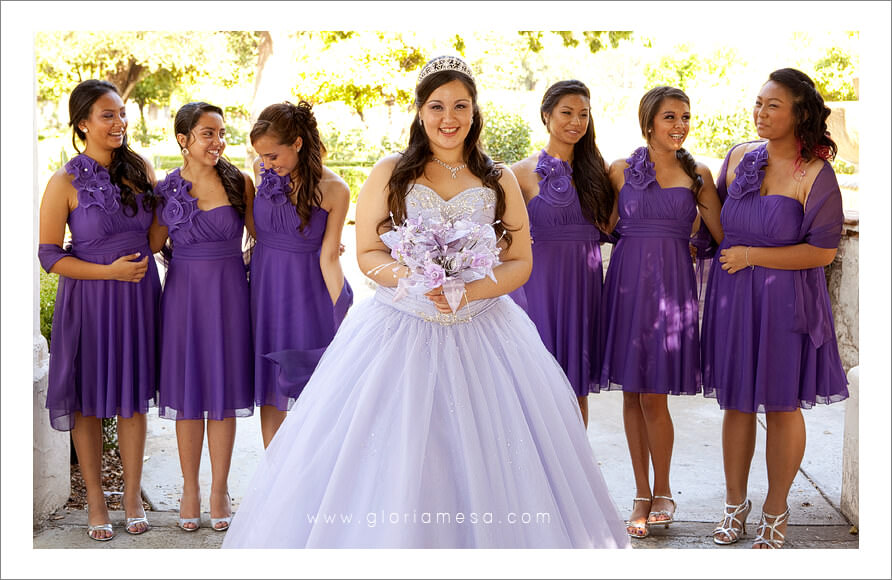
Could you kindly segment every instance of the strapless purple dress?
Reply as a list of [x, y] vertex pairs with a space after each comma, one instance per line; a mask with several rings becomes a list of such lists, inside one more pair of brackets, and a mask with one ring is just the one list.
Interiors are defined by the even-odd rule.
[[[257, 238], [250, 265], [251, 316], [254, 341], [254, 395], [256, 406], [273, 405], [280, 410], [288, 410], [299, 395], [352, 303], [352, 290], [346, 280], [336, 304], [332, 304], [319, 264], [321, 247], [329, 212], [317, 207], [312, 209], [309, 223], [300, 231], [300, 219], [293, 204], [289, 203], [290, 179], [267, 170], [263, 172], [255, 197], [253, 212]], [[276, 362], [283, 364], [287, 372], [280, 372]]]
[[119, 415], [128, 419], [135, 413], [144, 413], [155, 404], [157, 393], [157, 352], [160, 280], [149, 246], [147, 233], [152, 221], [152, 212], [142, 208], [142, 194], [136, 195], [137, 211], [132, 217], [120, 202], [120, 189], [111, 183], [108, 171], [91, 158], [81, 153], [65, 165], [65, 171], [75, 177], [72, 182], [77, 191], [78, 206], [69, 214], [68, 223], [72, 238], [70, 249], [65, 250], [53, 244], [40, 244], [39, 256], [42, 267], [48, 272], [59, 259], [70, 255], [87, 262], [110, 264], [121, 256], [138, 253], [149, 257], [146, 275], [137, 283], [112, 280], [81, 280], [59, 276], [50, 346], [50, 360], [46, 406], [49, 410], [51, 426], [60, 431], [73, 429], [75, 411], [87, 416], [105, 418]]
[[563, 369], [578, 397], [598, 391], [598, 378], [601, 366], [600, 351], [597, 343], [603, 275], [600, 248], [600, 230], [583, 216], [577, 192], [572, 182], [572, 168], [568, 163], [550, 156], [542, 150], [535, 172], [540, 175], [539, 192], [527, 205], [532, 240], [533, 267], [528, 282], [510, 295], [526, 312], [535, 325], [544, 344]]
[[173, 250], [167, 271], [161, 301], [161, 358], [159, 412], [161, 417], [172, 419], [223, 419], [236, 416], [250, 416], [253, 412], [253, 356], [250, 324], [248, 283], [241, 248], [245, 221], [232, 206], [226, 205], [203, 211], [198, 209], [197, 200], [189, 194], [192, 184], [181, 177], [177, 168], [155, 187], [163, 202], [159, 215], [160, 224], [168, 227]]
[[620, 238], [611, 255], [605, 282], [601, 314], [601, 335], [604, 348], [601, 387], [639, 393], [672, 394], [697, 394], [701, 385], [698, 326], [699, 316], [694, 270], [689, 250], [689, 238], [697, 210], [693, 191], [684, 187], [662, 188], [656, 180], [656, 174], [645, 147], [640, 147], [626, 160], [629, 165], [624, 172], [625, 182], [619, 193], [618, 207], [620, 218], [616, 228]]
[[[704, 395], [717, 398], [721, 408], [748, 412], [786, 412], [811, 407], [816, 403], [832, 403], [848, 398], [847, 382], [839, 355], [824, 269], [782, 270], [756, 266], [730, 274], [716, 265], [710, 271], [704, 308], [702, 349]], [[840, 190], [831, 165], [825, 162], [810, 191], [805, 207], [795, 198], [779, 195], [761, 195], [760, 190], [768, 155], [764, 145], [744, 155], [736, 169], [734, 181], [726, 188], [727, 156], [717, 182], [720, 197], [725, 198], [721, 216], [725, 237], [718, 251], [734, 246], [777, 247], [806, 243], [821, 248], [837, 248], [844, 220]]]

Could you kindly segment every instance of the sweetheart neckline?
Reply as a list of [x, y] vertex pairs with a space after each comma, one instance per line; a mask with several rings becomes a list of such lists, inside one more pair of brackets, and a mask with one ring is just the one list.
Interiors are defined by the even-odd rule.
[[476, 190], [485, 190], [492, 191], [491, 188], [482, 185], [480, 186], [474, 186], [461, 191], [448, 199], [443, 198], [437, 191], [430, 187], [416, 182], [413, 185], [413, 189], [417, 187], [421, 187], [431, 192], [441, 201], [447, 204], [467, 193]]

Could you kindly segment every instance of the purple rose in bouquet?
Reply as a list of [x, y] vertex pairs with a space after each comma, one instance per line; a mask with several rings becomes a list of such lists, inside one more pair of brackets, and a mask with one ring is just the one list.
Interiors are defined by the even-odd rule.
[[407, 266], [410, 275], [399, 280], [394, 300], [398, 300], [409, 294], [420, 295], [441, 286], [453, 312], [457, 310], [464, 292], [464, 284], [487, 277], [496, 282], [493, 269], [501, 263], [498, 257], [501, 250], [492, 224], [483, 224], [468, 220], [445, 221], [437, 217], [425, 219], [418, 217], [406, 220], [402, 225], [394, 225], [393, 229], [380, 236], [382, 240], [391, 250], [391, 255], [398, 265]]

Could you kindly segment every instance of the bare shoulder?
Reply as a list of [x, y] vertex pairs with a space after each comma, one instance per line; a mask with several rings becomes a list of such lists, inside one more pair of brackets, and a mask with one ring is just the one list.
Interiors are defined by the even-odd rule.
[[609, 164], [608, 170], [608, 174], [612, 177], [617, 174], [621, 176], [623, 175], [623, 172], [629, 165], [625, 158], [621, 158], [615, 160]]
[[518, 187], [518, 179], [512, 168], [502, 163], [496, 163], [495, 167], [501, 171], [499, 182], [503, 187], [508, 186]]
[[713, 178], [711, 170], [705, 163], [696, 160], [695, 165], [695, 169], [696, 173], [705, 179], [706, 177]]
[[511, 168], [517, 178], [521, 179], [524, 174], [535, 174], [535, 170], [538, 163], [538, 155], [533, 155], [511, 165]]
[[245, 181], [245, 188], [253, 190], [254, 186], [253, 179], [249, 173], [243, 170], [239, 170], [243, 177]]
[[68, 173], [63, 167], [54, 172], [47, 183], [46, 190], [48, 194], [51, 190], [66, 193], [74, 189], [73, 180], [74, 180], [74, 176]]
[[327, 167], [323, 167], [323, 174], [319, 184], [319, 188], [323, 197], [323, 201], [333, 204], [336, 203], [349, 203], [350, 195], [350, 190], [345, 180], [339, 175]]

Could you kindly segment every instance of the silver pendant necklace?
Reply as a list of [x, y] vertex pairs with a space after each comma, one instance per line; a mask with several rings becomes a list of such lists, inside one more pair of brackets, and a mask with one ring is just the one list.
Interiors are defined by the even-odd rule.
[[453, 167], [449, 165], [437, 158], [433, 156], [433, 160], [437, 163], [451, 172], [452, 179], [457, 179], [457, 172], [465, 168], [466, 164], [463, 163], [457, 166]]

